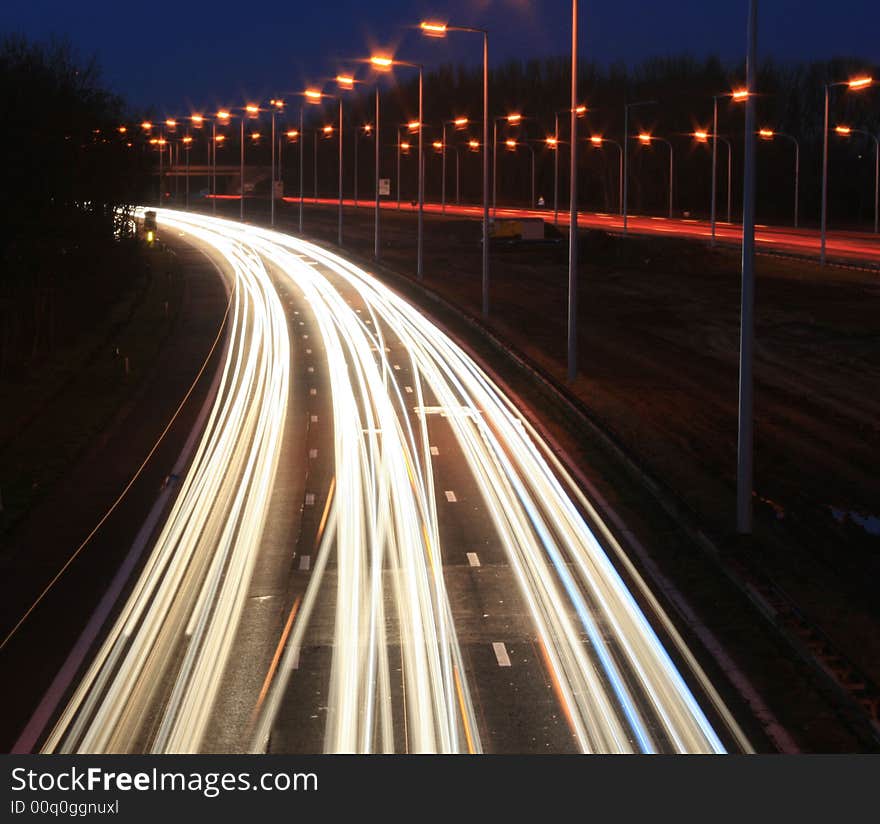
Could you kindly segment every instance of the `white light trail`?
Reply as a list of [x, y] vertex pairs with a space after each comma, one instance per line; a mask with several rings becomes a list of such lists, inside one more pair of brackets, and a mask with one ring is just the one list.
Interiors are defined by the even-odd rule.
[[[740, 744], [748, 745], [669, 622], [584, 497], [540, 437], [471, 358], [418, 310], [360, 267], [307, 241], [235, 222], [158, 209], [160, 224], [185, 231], [234, 262], [237, 286], [235, 324], [222, 392], [196, 461], [137, 588], [46, 747], [98, 751], [131, 748], [137, 740], [138, 714], [155, 699], [149, 684], [171, 665], [172, 650], [183, 634], [187, 642], [157, 734], [146, 745], [157, 751], [187, 751], [199, 746], [230, 647], [265, 513], [283, 421], [291, 359], [282, 309], [264, 267], [295, 285], [315, 320], [323, 352], [307, 361], [329, 377], [335, 475], [317, 544], [310, 554], [310, 577], [277, 670], [260, 699], [253, 749], [264, 749], [291, 677], [295, 676], [315, 605], [334, 580], [335, 612], [324, 749], [329, 752], [481, 752], [483, 745], [472, 698], [474, 675], [465, 667], [446, 587], [437, 505], [433, 462], [437, 453], [428, 440], [429, 415], [440, 411], [478, 488], [524, 602], [550, 679], [577, 746], [584, 752], [723, 752], [720, 739], [581, 512], [592, 512], [606, 548], [615, 554]], [[337, 565], [335, 578], [325, 574], [331, 557]], [[402, 704], [393, 679], [402, 679]]]

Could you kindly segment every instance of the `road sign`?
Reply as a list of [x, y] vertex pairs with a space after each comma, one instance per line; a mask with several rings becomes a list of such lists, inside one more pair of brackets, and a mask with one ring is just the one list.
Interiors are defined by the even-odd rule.
[[390, 179], [386, 178], [381, 178], [379, 181], [379, 196], [390, 196], [391, 183]]

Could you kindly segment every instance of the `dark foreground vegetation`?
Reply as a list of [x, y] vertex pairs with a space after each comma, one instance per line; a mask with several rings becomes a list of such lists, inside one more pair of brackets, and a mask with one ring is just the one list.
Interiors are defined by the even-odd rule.
[[99, 319], [127, 287], [125, 272], [132, 261], [132, 246], [118, 241], [130, 232], [129, 215], [145, 181], [145, 156], [118, 131], [124, 112], [124, 101], [102, 89], [96, 64], [80, 62], [64, 44], [36, 45], [13, 37], [0, 44], [0, 111], [4, 112], [4, 125], [0, 133], [0, 152], [4, 158], [0, 173], [0, 380], [23, 380], [48, 357], [74, 342], [78, 335]]

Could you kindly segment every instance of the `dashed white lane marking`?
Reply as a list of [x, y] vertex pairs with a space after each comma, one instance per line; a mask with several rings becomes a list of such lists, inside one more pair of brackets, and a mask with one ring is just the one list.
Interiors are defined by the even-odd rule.
[[317, 423], [318, 421], [318, 415], [311, 415], [311, 417], [310, 419], [312, 423]]
[[305, 496], [305, 506], [313, 506], [315, 502], [315, 493], [307, 493]]
[[303, 555], [300, 557], [299, 568], [300, 571], [309, 571], [310, 567], [310, 555]]
[[406, 393], [412, 394], [414, 392], [413, 391], [412, 387], [407, 385], [407, 386], [404, 387]]
[[395, 371], [400, 371], [401, 368], [399, 364], [395, 364], [394, 363], [393, 368]]
[[308, 348], [304, 351], [306, 351], [306, 354], [312, 354], [312, 349], [310, 348]]
[[315, 388], [311, 388], [310, 391], [310, 395], [312, 396], [316, 396], [317, 394], [317, 389]]
[[430, 449], [430, 453], [435, 456], [439, 455], [439, 448], [435, 446], [431, 446]]
[[511, 663], [505, 644], [502, 642], [493, 642], [492, 646], [499, 667], [510, 667]]
[[299, 325], [302, 326], [304, 326], [305, 325], [303, 321], [299, 321]]
[[476, 552], [467, 552], [466, 556], [471, 567], [480, 567], [481, 565], [480, 561]]
[[317, 458], [318, 452], [318, 448], [314, 448], [309, 450], [309, 459], [313, 459]]
[[448, 502], [456, 502], [457, 498], [454, 492], [455, 491], [447, 490], [445, 493]]
[[300, 646], [295, 646], [292, 651], [291, 659], [290, 668], [296, 670], [299, 668], [300, 658]]
[[313, 373], [314, 371], [314, 367], [312, 366], [307, 367], [307, 373]]
[[303, 334], [303, 339], [308, 339], [308, 334]]

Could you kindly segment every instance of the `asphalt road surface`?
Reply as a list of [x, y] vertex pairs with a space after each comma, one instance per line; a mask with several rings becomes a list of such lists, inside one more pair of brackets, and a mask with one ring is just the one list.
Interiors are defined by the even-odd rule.
[[214, 259], [234, 284], [230, 329], [218, 391], [192, 460], [151, 542], [135, 585], [43, 740], [44, 752], [714, 752], [750, 748], [738, 727], [633, 568], [627, 568], [630, 592], [617, 568], [627, 559], [551, 450], [482, 369], [415, 307], [346, 259], [306, 241], [235, 222], [158, 209], [160, 233], [194, 245]]
[[[757, 225], [755, 234], [756, 244], [759, 249], [818, 257], [820, 250], [820, 236], [817, 230], [779, 226]], [[833, 231], [828, 233], [826, 245], [828, 259], [842, 262], [880, 264], [880, 235], [864, 232]], [[711, 225], [707, 220], [669, 218], [653, 216], [628, 215], [627, 230], [633, 234], [661, 235], [702, 240], [711, 239]], [[623, 231], [623, 218], [620, 214], [581, 212], [578, 216], [578, 225], [583, 229], [597, 229], [618, 233]], [[447, 203], [445, 209], [437, 201], [424, 204], [425, 211], [435, 214], [482, 219], [482, 206]], [[496, 217], [511, 219], [522, 217], [538, 218], [553, 223], [554, 213], [551, 205], [542, 209], [498, 208]], [[719, 221], [716, 224], [716, 238], [719, 243], [730, 245], [741, 245], [742, 226]], [[338, 205], [336, 199], [305, 197], [305, 204]], [[561, 208], [559, 214], [559, 226], [569, 226], [569, 213]], [[371, 210], [375, 206], [369, 199], [359, 199], [357, 206]], [[383, 209], [398, 210], [397, 201], [386, 200], [382, 202]], [[417, 207], [409, 200], [400, 204], [401, 211], [414, 211]], [[285, 203], [298, 204], [298, 197], [286, 196]], [[344, 204], [349, 207], [356, 205], [352, 199], [345, 199]], [[231, 196], [227, 199], [239, 200], [237, 196]], [[496, 214], [490, 209], [490, 218]]]

